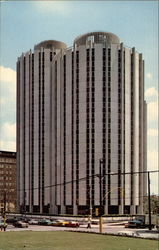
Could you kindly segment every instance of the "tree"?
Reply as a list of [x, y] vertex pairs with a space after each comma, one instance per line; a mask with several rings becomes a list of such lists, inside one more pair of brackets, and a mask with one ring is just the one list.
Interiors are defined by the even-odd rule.
[[[155, 195], [151, 195], [150, 197], [151, 205], [151, 212], [154, 214], [159, 214], [159, 196]], [[144, 213], [147, 214], [148, 212], [148, 196], [145, 196], [144, 199]]]

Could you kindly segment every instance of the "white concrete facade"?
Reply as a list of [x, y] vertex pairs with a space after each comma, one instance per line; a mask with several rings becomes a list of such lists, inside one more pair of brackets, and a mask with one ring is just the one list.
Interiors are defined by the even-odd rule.
[[[146, 104], [144, 100], [144, 62], [141, 55], [134, 49], [125, 47], [114, 34], [102, 32], [93, 32], [81, 36], [75, 39], [73, 47], [68, 49], [64, 43], [53, 41], [46, 41], [36, 45], [33, 52], [29, 51], [18, 58], [17, 67], [17, 166], [19, 179], [18, 184], [18, 204], [19, 210], [38, 213], [60, 214], [88, 214], [91, 206], [94, 212], [100, 206], [99, 171], [99, 160], [103, 158], [102, 171], [102, 211], [109, 214], [143, 213], [143, 197], [145, 193], [146, 182], [144, 174], [132, 174], [136, 172], [146, 171]], [[124, 175], [119, 173], [132, 173]]]

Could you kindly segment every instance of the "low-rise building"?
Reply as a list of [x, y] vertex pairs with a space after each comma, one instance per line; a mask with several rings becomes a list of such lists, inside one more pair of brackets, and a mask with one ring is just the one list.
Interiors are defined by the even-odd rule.
[[4, 151], [0, 151], [0, 208], [2, 212], [4, 209], [9, 212], [9, 211], [12, 212], [16, 210], [16, 153], [14, 152]]

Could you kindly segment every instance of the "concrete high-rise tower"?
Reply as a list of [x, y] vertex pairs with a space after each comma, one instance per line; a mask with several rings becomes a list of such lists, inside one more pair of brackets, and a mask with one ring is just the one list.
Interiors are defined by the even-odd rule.
[[[103, 32], [91, 32], [76, 38], [72, 47], [68, 49], [64, 43], [52, 40], [42, 42], [34, 47], [34, 51], [29, 51], [18, 58], [17, 65], [17, 158], [18, 206], [20, 211], [59, 214], [87, 214], [91, 206], [94, 212], [99, 206], [99, 160], [102, 159], [102, 211], [107, 214], [142, 213], [143, 209], [143, 196], [146, 191], [146, 183], [144, 174], [128, 174], [124, 175], [119, 173], [146, 171], [146, 103], [144, 99], [144, 62], [142, 56], [135, 49], [124, 46], [115, 34]], [[118, 173], [118, 175], [111, 175], [111, 173]]]

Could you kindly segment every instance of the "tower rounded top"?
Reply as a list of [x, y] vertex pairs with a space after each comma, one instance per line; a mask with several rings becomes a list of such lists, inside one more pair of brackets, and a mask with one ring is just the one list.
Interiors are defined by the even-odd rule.
[[119, 38], [114, 34], [109, 32], [96, 31], [98, 32], [94, 32], [86, 33], [77, 37], [74, 41], [74, 45], [78, 46], [82, 45], [86, 45], [89, 41], [95, 43], [107, 43], [108, 45], [112, 44], [116, 44], [120, 43], [120, 42]]
[[38, 44], [34, 46], [35, 51], [36, 50], [42, 48], [51, 49], [55, 48], [53, 49], [65, 49], [67, 48], [66, 44], [60, 41], [52, 40], [45, 40], [47, 41], [43, 41]]

